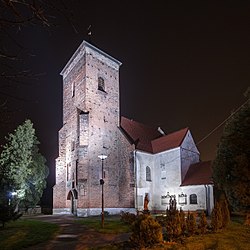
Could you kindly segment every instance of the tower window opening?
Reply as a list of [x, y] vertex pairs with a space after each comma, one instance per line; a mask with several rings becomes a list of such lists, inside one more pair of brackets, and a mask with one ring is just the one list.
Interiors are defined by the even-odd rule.
[[98, 77], [98, 90], [105, 92], [105, 83], [103, 78], [102, 77]]
[[75, 82], [72, 82], [72, 97], [76, 96], [75, 95]]
[[70, 173], [69, 168], [69, 164], [67, 164], [66, 167], [66, 180], [69, 181], [69, 175]]

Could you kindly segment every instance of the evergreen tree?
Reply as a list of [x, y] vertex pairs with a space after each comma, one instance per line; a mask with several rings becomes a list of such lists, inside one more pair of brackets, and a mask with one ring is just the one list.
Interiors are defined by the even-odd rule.
[[159, 223], [150, 216], [150, 215], [146, 214], [142, 214], [142, 215], [137, 216], [135, 220], [132, 225], [132, 233], [130, 237], [130, 240], [133, 246], [140, 249], [152, 246], [158, 243], [162, 242], [163, 238], [162, 237], [162, 228]]
[[221, 212], [222, 220], [222, 227], [224, 228], [229, 224], [230, 220], [230, 213], [228, 208], [228, 204], [226, 200], [227, 199], [224, 199], [220, 201]]
[[211, 218], [211, 224], [212, 230], [216, 232], [217, 231], [222, 228], [222, 217], [220, 204], [217, 201], [212, 211]]
[[249, 160], [250, 150], [250, 104], [249, 95], [250, 91], [248, 89], [247, 100], [243, 106], [236, 112], [230, 118], [225, 125], [224, 129], [218, 148], [216, 158], [213, 164], [213, 179], [218, 188], [223, 190], [231, 207], [235, 211], [241, 211], [250, 210], [250, 164]]
[[179, 212], [180, 219], [180, 223], [181, 227], [182, 235], [185, 235], [187, 228], [186, 220], [184, 211], [181, 209], [180, 210], [180, 214]]
[[[39, 147], [38, 149], [39, 142], [35, 134], [35, 130], [31, 121], [27, 119], [23, 124], [18, 126], [16, 130], [6, 138], [7, 142], [4, 146], [0, 156], [0, 181], [2, 188], [5, 187], [3, 190], [10, 192], [13, 191], [17, 192], [17, 202], [26, 206], [33, 206], [37, 204], [41, 197], [43, 191], [46, 186], [46, 182], [45, 180], [48, 174], [48, 169], [45, 163], [45, 159], [39, 152]], [[3, 196], [7, 196], [4, 192]]]
[[203, 211], [200, 213], [200, 217], [199, 226], [201, 234], [205, 234], [207, 229], [207, 220], [206, 215], [204, 211]]
[[188, 210], [187, 220], [187, 224], [188, 234], [190, 235], [194, 235], [197, 229], [196, 218], [194, 213], [190, 213]]
[[179, 217], [179, 212], [176, 208], [176, 206], [170, 206], [170, 209], [167, 209], [166, 212], [165, 229], [166, 227], [166, 236], [169, 241], [172, 241], [180, 236], [182, 232], [180, 216]]

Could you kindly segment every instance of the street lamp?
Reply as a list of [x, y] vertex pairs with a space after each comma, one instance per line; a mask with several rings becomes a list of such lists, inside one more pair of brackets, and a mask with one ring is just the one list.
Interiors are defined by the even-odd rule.
[[11, 203], [11, 199], [13, 199], [16, 194], [17, 196], [17, 192], [13, 191], [15, 192], [10, 192], [9, 195], [8, 203], [9, 207]]
[[102, 154], [103, 155], [99, 155], [98, 158], [100, 158], [102, 163], [102, 178], [100, 180], [100, 184], [102, 187], [102, 201], [101, 199], [102, 203], [102, 229], [104, 226], [104, 182], [103, 178], [104, 180], [104, 175], [103, 164], [104, 160], [108, 157], [106, 155]]

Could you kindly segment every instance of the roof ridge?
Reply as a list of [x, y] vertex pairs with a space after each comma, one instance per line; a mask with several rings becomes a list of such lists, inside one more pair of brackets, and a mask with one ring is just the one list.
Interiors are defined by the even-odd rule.
[[152, 126], [147, 124], [145, 124], [136, 120], [128, 118], [124, 116], [121, 116], [121, 118], [124, 118], [132, 122], [134, 122], [144, 127], [151, 129], [156, 129], [157, 131], [157, 127]]

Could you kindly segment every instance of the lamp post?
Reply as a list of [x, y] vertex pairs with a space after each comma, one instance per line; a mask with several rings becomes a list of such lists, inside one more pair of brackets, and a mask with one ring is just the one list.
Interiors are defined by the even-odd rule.
[[104, 172], [103, 165], [104, 161], [107, 157], [106, 155], [102, 154], [103, 155], [99, 155], [98, 158], [100, 158], [102, 163], [102, 178], [100, 180], [100, 184], [102, 187], [102, 197], [101, 201], [102, 205], [102, 229], [104, 226], [104, 179], [103, 181], [104, 177]]

